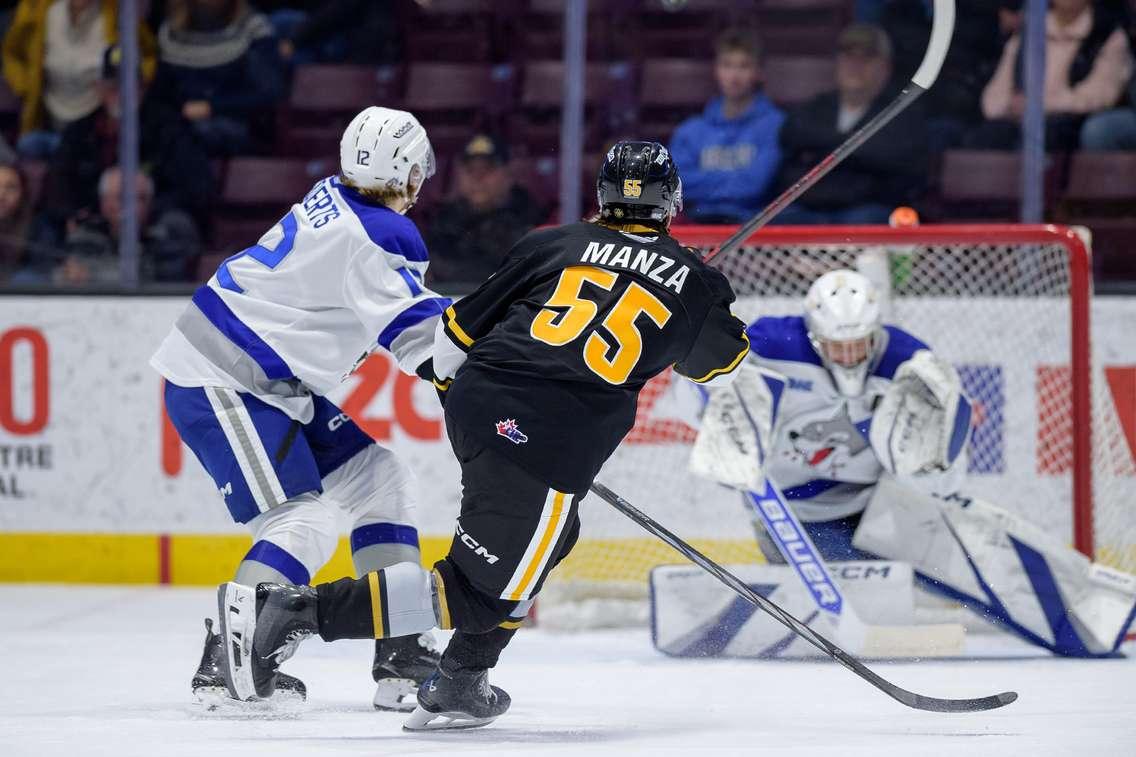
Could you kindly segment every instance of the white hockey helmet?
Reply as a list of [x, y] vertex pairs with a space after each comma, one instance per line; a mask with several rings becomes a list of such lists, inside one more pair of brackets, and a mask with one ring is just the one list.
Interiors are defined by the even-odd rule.
[[854, 270], [838, 269], [824, 274], [811, 285], [805, 298], [805, 320], [811, 342], [842, 395], [852, 397], [860, 395], [881, 340], [881, 316], [878, 295], [874, 286], [868, 278]]
[[421, 186], [435, 171], [435, 157], [425, 129], [410, 112], [375, 106], [371, 106], [358, 113], [346, 128], [340, 143], [341, 174], [344, 180], [359, 189], [388, 189], [407, 193], [412, 204]]

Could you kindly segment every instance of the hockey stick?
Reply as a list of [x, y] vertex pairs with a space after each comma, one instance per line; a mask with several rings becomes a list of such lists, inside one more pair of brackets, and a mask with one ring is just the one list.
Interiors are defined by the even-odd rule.
[[886, 125], [931, 87], [937, 78], [949, 48], [954, 29], [955, 15], [955, 0], [934, 0], [932, 28], [927, 50], [920, 66], [908, 84], [892, 102], [866, 124], [859, 129], [755, 216], [744, 224], [718, 248], [710, 251], [704, 259], [707, 263], [719, 255], [734, 251], [752, 234], [765, 225]]
[[646, 515], [602, 484], [594, 482], [590, 490], [643, 528], [667, 543], [697, 565], [711, 574], [742, 597], [777, 620], [831, 658], [897, 701], [915, 709], [936, 712], [971, 712], [995, 709], [1011, 703], [1017, 699], [1017, 692], [1007, 692], [974, 699], [946, 699], [925, 696], [908, 691], [889, 682], [774, 603], [749, 588], [742, 581]]
[[844, 596], [808, 534], [773, 482], [766, 479], [764, 492], [747, 491], [742, 495], [786, 562], [790, 566], [818, 609], [832, 620], [835, 638], [845, 647], [851, 648], [855, 654], [879, 657], [920, 657], [956, 655], [963, 651], [965, 630], [961, 624], [929, 624], [905, 626], [874, 625], [864, 622]]

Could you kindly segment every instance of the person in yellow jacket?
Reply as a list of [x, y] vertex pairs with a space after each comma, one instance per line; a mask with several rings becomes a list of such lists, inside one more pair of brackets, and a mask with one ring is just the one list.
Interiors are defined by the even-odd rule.
[[[3, 74], [14, 93], [23, 100], [18, 151], [28, 157], [47, 157], [58, 142], [58, 134], [65, 125], [93, 113], [100, 103], [96, 84], [106, 48], [118, 41], [118, 0], [20, 0], [11, 25], [3, 40]], [[142, 74], [147, 81], [153, 77], [156, 65], [156, 40], [144, 23], [138, 26]]]

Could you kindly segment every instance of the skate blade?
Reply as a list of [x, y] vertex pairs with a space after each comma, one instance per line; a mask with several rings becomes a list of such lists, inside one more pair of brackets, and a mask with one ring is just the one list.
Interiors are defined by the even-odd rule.
[[231, 698], [225, 688], [199, 690], [193, 693], [198, 703], [194, 708], [196, 717], [207, 719], [240, 720], [286, 720], [301, 717], [307, 710], [305, 699], [292, 692], [281, 692], [268, 699], [241, 701]]
[[373, 700], [374, 708], [382, 711], [411, 712], [417, 707], [416, 695], [418, 686], [413, 680], [404, 678], [388, 678], [377, 681], [377, 688]]
[[242, 701], [256, 699], [251, 666], [251, 649], [255, 626], [255, 589], [232, 582], [228, 582], [218, 587], [218, 612], [221, 630], [222, 654], [220, 673], [231, 699]]
[[[479, 718], [474, 718], [465, 713], [457, 712], [442, 712], [436, 713], [430, 712], [418, 706], [403, 725], [403, 730], [412, 732], [467, 729], [481, 727], [492, 723], [497, 717]], [[442, 722], [435, 722], [440, 718]]]

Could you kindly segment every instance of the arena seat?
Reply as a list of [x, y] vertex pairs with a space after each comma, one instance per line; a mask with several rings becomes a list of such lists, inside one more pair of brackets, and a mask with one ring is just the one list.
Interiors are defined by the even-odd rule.
[[765, 94], [777, 104], [790, 107], [807, 101], [819, 94], [832, 90], [835, 86], [835, 61], [830, 57], [795, 55], [769, 55], [764, 62]]
[[276, 207], [280, 215], [307, 192], [317, 180], [335, 171], [337, 160], [309, 161], [278, 158], [243, 157], [231, 159], [227, 164], [222, 185], [221, 200], [222, 207], [234, 208]]
[[405, 31], [406, 56], [411, 60], [445, 62], [488, 62], [493, 54], [492, 34], [495, 6], [512, 6], [515, 12], [520, 2], [484, 0], [432, 0], [428, 3], [409, 2], [401, 4], [401, 26]]
[[1075, 204], [1085, 211], [1100, 215], [1110, 211], [1125, 215], [1136, 216], [1136, 152], [1081, 152], [1073, 155], [1070, 163], [1068, 184], [1062, 196], [1067, 203]]
[[[510, 133], [515, 141], [523, 143], [529, 151], [538, 152], [558, 148], [559, 142], [561, 106], [564, 92], [564, 67], [561, 61], [532, 61], [525, 66], [519, 108], [510, 120]], [[610, 134], [629, 128], [635, 118], [632, 66], [626, 63], [590, 63], [586, 65], [584, 98], [585, 102], [585, 146], [591, 148], [598, 147], [599, 143]]]
[[713, 62], [708, 57], [704, 59], [679, 59], [675, 58], [649, 59], [644, 62], [639, 95], [639, 105], [645, 110], [671, 109], [691, 112], [701, 109], [717, 92], [713, 69]]

